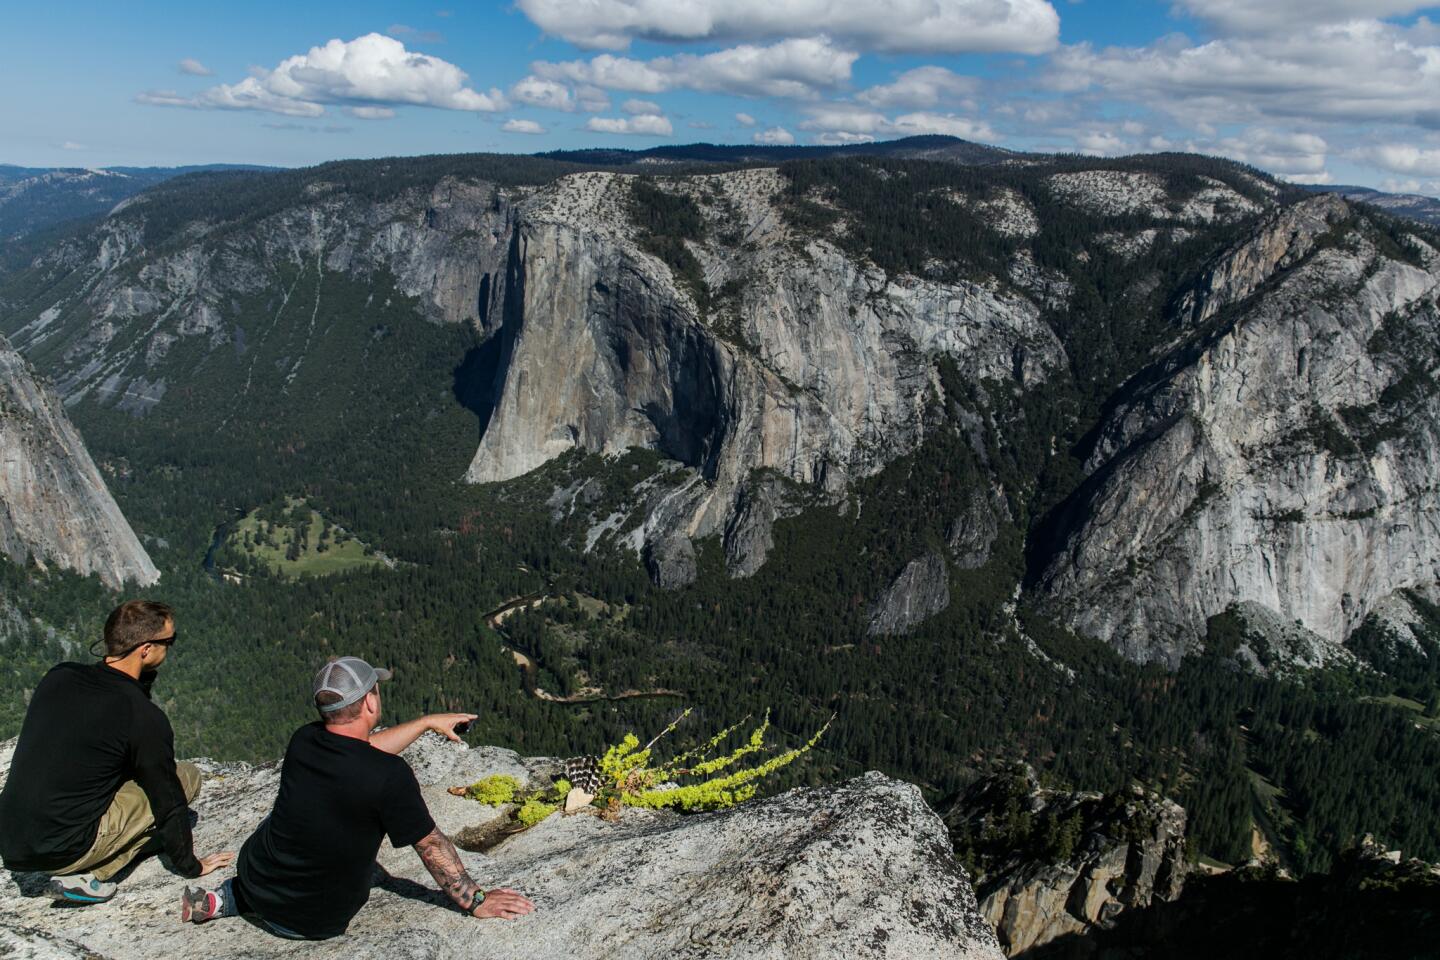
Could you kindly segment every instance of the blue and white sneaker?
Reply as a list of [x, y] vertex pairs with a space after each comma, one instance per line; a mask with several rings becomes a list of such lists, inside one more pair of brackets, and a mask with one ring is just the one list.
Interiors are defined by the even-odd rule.
[[114, 896], [118, 889], [115, 883], [102, 881], [89, 874], [72, 875], [52, 877], [47, 888], [49, 895], [57, 901], [81, 904], [89, 904], [106, 902]]

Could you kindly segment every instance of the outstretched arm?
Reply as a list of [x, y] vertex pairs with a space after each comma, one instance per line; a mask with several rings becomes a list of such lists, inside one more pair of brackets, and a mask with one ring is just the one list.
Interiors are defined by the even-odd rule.
[[[512, 919], [531, 913], [534, 909], [533, 903], [514, 890], [500, 889], [484, 892], [468, 874], [452, 842], [438, 827], [413, 846], [438, 886], [463, 910], [478, 918], [494, 917]], [[483, 901], [476, 906], [477, 893]]]
[[473, 721], [478, 717], [473, 714], [454, 713], [427, 715], [372, 734], [369, 739], [371, 746], [391, 754], [400, 754], [427, 730], [432, 730], [455, 742], [460, 742], [460, 738], [454, 732], [455, 726], [461, 723]]

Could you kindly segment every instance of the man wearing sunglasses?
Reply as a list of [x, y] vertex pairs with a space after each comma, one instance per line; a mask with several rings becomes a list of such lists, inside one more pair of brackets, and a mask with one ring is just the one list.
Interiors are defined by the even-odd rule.
[[218, 853], [198, 859], [193, 851], [188, 806], [200, 790], [200, 773], [194, 765], [175, 762], [172, 729], [163, 712], [149, 699], [149, 687], [177, 637], [172, 608], [156, 601], [128, 601], [112, 611], [104, 627], [104, 656], [98, 664], [61, 663], [49, 671], [33, 692], [0, 801], [0, 856], [9, 870], [50, 873], [49, 893], [58, 900], [84, 904], [102, 902], [116, 894], [113, 878], [139, 856], [163, 850], [175, 872], [192, 879], [232, 863], [234, 853]]

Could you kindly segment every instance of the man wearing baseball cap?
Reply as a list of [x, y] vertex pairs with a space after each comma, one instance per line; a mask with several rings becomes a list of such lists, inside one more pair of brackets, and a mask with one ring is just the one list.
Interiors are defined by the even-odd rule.
[[341, 934], [368, 899], [373, 868], [382, 838], [387, 835], [394, 847], [413, 846], [438, 884], [461, 909], [476, 917], [515, 918], [533, 912], [533, 903], [512, 890], [483, 891], [467, 873], [451, 841], [433, 824], [412, 769], [398, 754], [429, 729], [456, 741], [455, 726], [477, 719], [474, 714], [433, 714], [375, 733], [381, 713], [379, 682], [392, 675], [355, 657], [342, 657], [326, 663], [314, 676], [314, 702], [321, 718], [294, 733], [284, 758], [278, 795], [273, 810], [241, 848], [237, 875], [215, 891], [187, 886], [182, 901], [182, 919], [199, 923], [223, 916], [254, 915], [274, 934], [292, 939], [321, 940]]

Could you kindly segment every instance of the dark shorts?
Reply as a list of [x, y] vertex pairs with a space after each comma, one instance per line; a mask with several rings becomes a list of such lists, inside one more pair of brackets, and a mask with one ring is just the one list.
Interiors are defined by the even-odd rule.
[[268, 920], [253, 909], [246, 898], [242, 886], [236, 877], [225, 881], [226, 892], [236, 914], [253, 918], [274, 935], [291, 940], [307, 941], [329, 939], [328, 937], [312, 937]]

